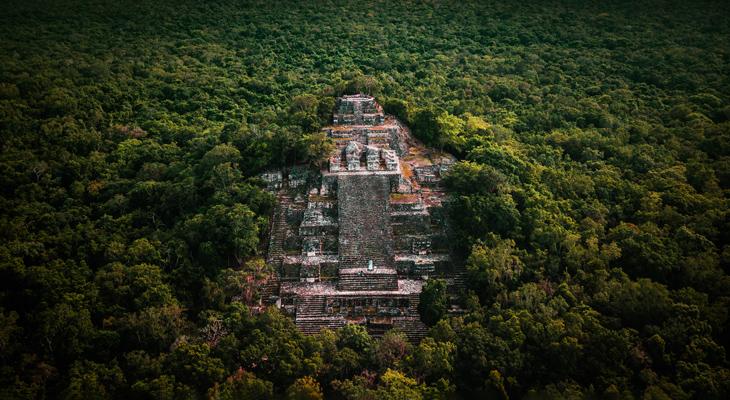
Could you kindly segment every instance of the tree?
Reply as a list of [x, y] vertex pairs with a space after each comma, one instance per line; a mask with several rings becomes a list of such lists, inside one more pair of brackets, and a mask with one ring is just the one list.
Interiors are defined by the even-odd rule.
[[416, 380], [406, 376], [400, 371], [388, 369], [380, 378], [380, 382], [381, 384], [377, 392], [377, 398], [390, 400], [403, 399], [423, 399], [424, 393], [426, 389], [424, 384], [418, 384]]
[[390, 330], [384, 334], [382, 338], [376, 343], [374, 352], [375, 360], [380, 369], [383, 370], [390, 368], [398, 368], [401, 362], [411, 351], [411, 346], [405, 334], [394, 330]]
[[293, 383], [298, 377], [315, 374], [321, 367], [322, 361], [313, 340], [305, 337], [296, 327], [290, 318], [274, 307], [269, 307], [256, 316], [248, 330], [231, 329], [239, 341], [237, 362], [249, 368], [260, 377], [271, 381], [275, 385], [283, 389]]
[[517, 349], [512, 349], [507, 341], [501, 337], [493, 334], [477, 322], [472, 322], [465, 325], [459, 336], [457, 345], [456, 370], [464, 371], [461, 375], [470, 390], [482, 391], [488, 388], [492, 383], [485, 385], [492, 371], [496, 370], [502, 375], [509, 376], [519, 371], [522, 365], [523, 357]]
[[273, 383], [257, 378], [253, 373], [245, 371], [240, 367], [236, 373], [226, 379], [222, 384], [216, 383], [208, 392], [208, 397], [212, 400], [265, 400], [273, 397]]
[[679, 250], [676, 242], [669, 241], [656, 225], [652, 223], [647, 223], [640, 226], [628, 223], [621, 223], [609, 232], [609, 239], [615, 241], [621, 249], [621, 257], [614, 262], [634, 276], [641, 277], [647, 277], [658, 280], [665, 280], [667, 276], [678, 269]]
[[410, 114], [411, 112], [409, 104], [405, 101], [401, 99], [393, 98], [387, 98], [381, 103], [385, 113], [393, 115], [406, 124], [410, 123]]
[[303, 137], [304, 146], [306, 150], [306, 160], [311, 164], [315, 166], [320, 167], [327, 161], [329, 156], [333, 153], [335, 147], [331, 139], [323, 132], [317, 132], [315, 133], [308, 134]]
[[423, 399], [427, 395], [431, 398], [440, 398], [441, 393], [436, 390], [430, 390], [424, 384], [420, 384], [414, 379], [408, 377], [401, 372], [396, 370], [389, 369], [380, 377], [380, 381], [376, 385], [372, 376], [365, 374], [355, 377], [351, 380], [339, 381], [334, 381], [333, 386], [338, 393], [346, 399], [351, 400], [380, 399], [390, 400], [411, 399]]
[[460, 161], [453, 165], [444, 179], [444, 183], [450, 191], [462, 194], [483, 194], [502, 193], [506, 191], [507, 187], [507, 179], [501, 172], [490, 166], [468, 161]]
[[[497, 195], [464, 195], [452, 198], [447, 207], [450, 219], [455, 227], [455, 235], [464, 242], [458, 242], [456, 246], [463, 246], [481, 240], [492, 234], [515, 239], [521, 237], [522, 227], [521, 214], [513, 197], [508, 194], [499, 194]], [[544, 229], [557, 229], [547, 225]], [[554, 239], [552, 235], [548, 239]]]
[[230, 206], [222, 205], [216, 205], [210, 208], [203, 214], [198, 214], [186, 221], [186, 235], [190, 244], [198, 248], [199, 257], [210, 262], [223, 261], [230, 265], [234, 260], [236, 265], [240, 265], [244, 259], [256, 253], [259, 237], [259, 231], [265, 220], [257, 215], [246, 205], [237, 203]]
[[414, 135], [428, 145], [437, 145], [441, 139], [440, 135], [441, 133], [438, 128], [438, 123], [437, 119], [439, 114], [436, 110], [428, 108], [430, 109], [420, 109], [415, 112], [412, 118], [412, 129]]
[[168, 348], [181, 334], [189, 326], [189, 322], [184, 317], [182, 308], [177, 304], [169, 304], [157, 307], [148, 307], [136, 312], [126, 314], [117, 320], [113, 319], [109, 321], [113, 327], [117, 329], [125, 340], [126, 344], [134, 348], [142, 348], [154, 352], [158, 352]]
[[466, 143], [463, 133], [465, 127], [465, 123], [462, 119], [447, 112], [445, 112], [436, 117], [436, 122], [439, 133], [438, 148], [441, 149], [448, 147], [457, 151], [457, 152], [461, 151]]
[[260, 303], [260, 288], [265, 284], [273, 277], [274, 272], [271, 266], [266, 263], [262, 258], [254, 258], [245, 262], [243, 266], [240, 270], [228, 269], [221, 271], [219, 278], [219, 284], [223, 289], [228, 299], [239, 299], [249, 306]]
[[315, 379], [310, 376], [304, 376], [306, 377], [299, 378], [287, 389], [286, 394], [287, 399], [292, 400], [320, 400], [324, 398], [319, 384]]
[[446, 314], [449, 304], [449, 300], [447, 290], [446, 281], [442, 279], [429, 279], [423, 287], [419, 299], [418, 310], [422, 321], [428, 325], [433, 325], [443, 318]]
[[63, 398], [71, 400], [96, 399], [105, 399], [118, 388], [123, 385], [124, 376], [120, 367], [114, 364], [110, 366], [89, 362], [75, 362], [71, 368], [71, 378], [68, 386], [63, 393]]
[[362, 355], [371, 350], [373, 344], [373, 340], [364, 326], [353, 324], [348, 324], [341, 328], [338, 332], [339, 339], [338, 344], [341, 348], [345, 347], [349, 348]]
[[149, 307], [157, 307], [175, 303], [171, 289], [163, 280], [163, 272], [158, 266], [147, 264], [140, 264], [130, 267], [126, 267], [120, 263], [111, 263], [96, 273], [96, 281], [104, 304], [99, 306], [105, 311], [116, 314], [125, 309], [129, 311], [137, 311]]
[[229, 144], [219, 144], [214, 147], [205, 154], [197, 167], [201, 175], [205, 175], [210, 173], [216, 165], [227, 163], [235, 164], [241, 159], [241, 154], [237, 148]]
[[430, 337], [426, 337], [421, 341], [416, 349], [407, 358], [406, 362], [410, 367], [416, 377], [424, 379], [428, 382], [434, 382], [440, 379], [450, 379], [454, 371], [454, 364], [456, 353], [456, 346], [454, 343], [437, 341]]
[[623, 319], [625, 325], [638, 328], [648, 324], [660, 324], [671, 314], [673, 303], [665, 286], [644, 278], [637, 281], [631, 281], [624, 276], [622, 280], [615, 280], [611, 282], [602, 296], [596, 296], [596, 306], [608, 314], [615, 315]]
[[321, 125], [325, 125], [331, 121], [332, 114], [335, 106], [335, 98], [327, 96], [320, 98], [317, 108], [317, 113], [319, 117]]
[[361, 93], [375, 96], [379, 94], [382, 89], [382, 85], [376, 77], [364, 75], [360, 75], [355, 77], [349, 82], [347, 87], [347, 91], [352, 94]]
[[195, 390], [186, 384], [176, 381], [175, 377], [170, 375], [161, 375], [153, 379], [143, 380], [138, 380], [131, 385], [132, 393], [142, 399], [155, 400], [175, 400], [179, 399], [188, 400], [192, 400], [197, 398], [197, 394]]
[[170, 355], [166, 363], [168, 370], [172, 372], [177, 379], [183, 382], [187, 382], [199, 390], [206, 390], [211, 387], [215, 383], [223, 379], [225, 370], [221, 360], [210, 356], [210, 347], [206, 344], [191, 344], [183, 342], [176, 347]]
[[467, 270], [469, 278], [470, 287], [478, 293], [484, 304], [490, 304], [498, 295], [508, 289], [515, 288], [517, 284], [521, 282], [521, 276], [525, 267], [516, 250], [514, 241], [492, 236], [493, 245], [489, 246], [478, 244], [473, 247], [467, 262]]

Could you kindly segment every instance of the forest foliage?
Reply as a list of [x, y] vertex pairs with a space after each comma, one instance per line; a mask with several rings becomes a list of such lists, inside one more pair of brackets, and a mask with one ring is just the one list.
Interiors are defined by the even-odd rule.
[[[730, 267], [730, 8], [722, 1], [583, 2], [497, 1], [274, 1], [158, 2], [65, 0], [5, 2], [0, 23], [0, 398], [264, 399], [268, 398], [313, 399], [327, 397], [348, 399], [549, 398], [725, 399], [730, 395], [729, 343]], [[320, 162], [331, 146], [318, 129], [328, 122], [337, 95], [358, 92], [371, 93], [428, 145], [459, 157], [447, 178], [449, 227], [469, 276], [463, 315], [449, 315], [442, 281], [430, 281], [423, 295], [422, 317], [432, 326], [427, 339], [412, 345], [397, 331], [375, 340], [357, 325], [304, 337], [278, 309], [257, 309], [257, 288], [271, 273], [261, 258], [274, 200], [256, 176], [270, 168]]]

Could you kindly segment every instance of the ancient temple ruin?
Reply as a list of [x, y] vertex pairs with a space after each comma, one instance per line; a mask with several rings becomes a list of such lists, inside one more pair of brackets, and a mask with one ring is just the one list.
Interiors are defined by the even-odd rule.
[[293, 317], [298, 327], [305, 333], [317, 333], [323, 328], [337, 328], [349, 323], [362, 324], [375, 336], [391, 328], [400, 328], [414, 341], [425, 335], [425, 327], [420, 321], [417, 309], [421, 289], [426, 279], [437, 276], [446, 278], [453, 290], [462, 284], [462, 274], [451, 264], [442, 206], [444, 196], [439, 179], [453, 162], [453, 157], [427, 149], [412, 138], [408, 129], [392, 116], [387, 116], [372, 96], [352, 95], [338, 98], [332, 125], [323, 129], [337, 146], [327, 166], [318, 171], [303, 167], [265, 173], [263, 177], [277, 197], [277, 205], [272, 220], [267, 261], [278, 271], [277, 287], [271, 292], [271, 300]]

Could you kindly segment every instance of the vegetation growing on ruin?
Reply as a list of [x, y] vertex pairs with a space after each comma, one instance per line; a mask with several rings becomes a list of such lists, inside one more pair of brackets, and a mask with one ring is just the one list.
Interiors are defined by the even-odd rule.
[[[0, 398], [319, 398], [323, 393], [332, 398], [580, 398], [723, 399], [730, 394], [730, 370], [727, 362], [730, 247], [728, 204], [730, 178], [730, 11], [723, 1], [582, 2], [498, 1], [249, 2], [13, 1], [5, 2], [0, 23]], [[432, 310], [426, 318], [433, 326], [428, 338], [413, 346], [395, 331], [376, 341], [356, 325], [305, 338], [275, 308], [254, 312], [258, 284], [269, 273], [259, 258], [273, 201], [256, 176], [269, 167], [319, 162], [330, 146], [317, 129], [326, 123], [339, 93], [370, 92], [428, 145], [455, 153], [461, 160], [449, 175], [451, 232], [470, 274], [465, 314], [454, 318]], [[435, 282], [428, 293], [439, 308], [444, 303]]]

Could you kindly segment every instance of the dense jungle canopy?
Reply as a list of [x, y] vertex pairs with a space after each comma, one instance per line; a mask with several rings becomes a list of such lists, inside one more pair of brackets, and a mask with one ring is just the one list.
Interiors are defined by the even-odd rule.
[[[257, 1], [6, 1], [0, 14], [0, 398], [247, 399], [284, 398], [399, 399], [506, 398], [575, 399], [727, 399], [730, 395], [728, 307], [730, 303], [730, 6], [725, 1]], [[460, 160], [448, 175], [450, 227], [470, 277], [460, 317], [445, 314], [442, 283], [435, 279], [425, 289], [423, 319], [433, 327], [421, 344], [410, 344], [397, 331], [375, 341], [359, 326], [305, 337], [276, 309], [256, 310], [257, 283], [269, 273], [261, 260], [273, 201], [257, 176], [268, 168], [319, 162], [328, 141], [318, 130], [329, 118], [337, 95], [359, 92], [372, 94], [428, 145], [454, 153]]]

